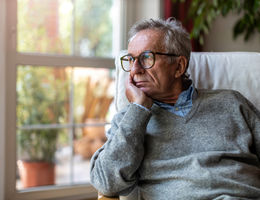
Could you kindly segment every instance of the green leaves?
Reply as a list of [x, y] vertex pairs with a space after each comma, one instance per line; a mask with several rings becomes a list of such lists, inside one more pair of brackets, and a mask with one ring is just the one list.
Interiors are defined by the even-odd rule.
[[259, 34], [260, 32], [260, 0], [251, 0], [249, 1], [244, 1], [243, 8], [243, 16], [237, 20], [233, 30], [233, 37], [236, 38], [240, 35], [243, 35], [244, 33], [244, 40], [246, 41], [257, 31]]
[[[19, 127], [31, 125], [57, 124], [65, 121], [69, 112], [65, 109], [68, 102], [68, 97], [69, 83], [68, 79], [62, 77], [62, 76], [67, 77], [65, 69], [52, 68], [37, 66], [19, 66], [17, 72], [17, 124]], [[23, 159], [33, 161], [41, 161], [54, 162], [57, 141], [59, 136], [63, 130], [59, 129], [30, 129], [28, 130], [19, 128], [17, 132], [18, 153], [19, 159]]]
[[[225, 18], [230, 12], [240, 14], [238, 19], [233, 28], [233, 36], [235, 40], [239, 35], [244, 35], [244, 40], [247, 41], [256, 31], [260, 34], [260, 0], [206, 0], [208, 1], [202, 0], [192, 0], [188, 13], [188, 18], [193, 20], [194, 25], [191, 33], [191, 37], [199, 40], [200, 44], [204, 44], [203, 36], [208, 33], [212, 23], [216, 18], [221, 15]], [[174, 2], [185, 2], [185, 0], [171, 0]]]

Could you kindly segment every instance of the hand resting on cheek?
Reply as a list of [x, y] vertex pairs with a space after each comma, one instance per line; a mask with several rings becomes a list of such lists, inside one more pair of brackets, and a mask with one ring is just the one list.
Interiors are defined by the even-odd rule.
[[132, 103], [136, 103], [140, 105], [144, 106], [149, 109], [150, 109], [153, 103], [153, 100], [144, 93], [141, 89], [136, 86], [134, 82], [132, 77], [131, 77], [129, 73], [129, 76], [127, 80], [126, 81], [126, 96], [129, 102]]

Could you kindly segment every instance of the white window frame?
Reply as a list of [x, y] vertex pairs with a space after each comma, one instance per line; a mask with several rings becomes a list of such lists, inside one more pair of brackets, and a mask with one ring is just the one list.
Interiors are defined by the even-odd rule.
[[[75, 184], [67, 186], [46, 186], [34, 189], [28, 189], [20, 191], [16, 190], [16, 83], [17, 65], [33, 65], [57, 67], [72, 66], [104, 68], [113, 68], [114, 64], [114, 58], [95, 58], [91, 57], [85, 58], [76, 56], [51, 55], [24, 53], [16, 52], [16, 44], [17, 4], [17, 0], [0, 0], [0, 8], [1, 17], [0, 28], [1, 32], [0, 36], [1, 52], [5, 52], [0, 57], [0, 65], [1, 69], [0, 82], [0, 100], [1, 110], [4, 109], [0, 116], [0, 147], [0, 157], [4, 162], [0, 162], [0, 199], [17, 200], [60, 199], [66, 200], [73, 199], [92, 199], [97, 197], [97, 191], [89, 184]], [[125, 36], [122, 31], [127, 30], [123, 27], [125, 19], [120, 17], [121, 21], [120, 23], [121, 27], [119, 39], [121, 44], [121, 42]], [[121, 8], [120, 15], [123, 16], [124, 0], [118, 0]]]
[[4, 200], [5, 198], [5, 146], [5, 132], [6, 126], [5, 122], [6, 122], [5, 118], [6, 108], [5, 100], [6, 94], [5, 82], [6, 78], [5, 73], [5, 59], [6, 55], [5, 46], [5, 28], [4, 28], [6, 25], [5, 21], [6, 5], [4, 0], [0, 0], [0, 53], [0, 102], [0, 152], [0, 200]]

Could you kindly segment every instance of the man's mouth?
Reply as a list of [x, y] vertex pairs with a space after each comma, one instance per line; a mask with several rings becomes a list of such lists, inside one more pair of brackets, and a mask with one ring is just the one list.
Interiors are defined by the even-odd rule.
[[137, 87], [141, 87], [145, 85], [146, 81], [137, 81], [139, 82], [135, 82], [135, 84]]

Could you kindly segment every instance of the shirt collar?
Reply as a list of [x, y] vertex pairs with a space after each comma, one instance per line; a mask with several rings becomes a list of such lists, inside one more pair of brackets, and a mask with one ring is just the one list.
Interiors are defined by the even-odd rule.
[[192, 100], [196, 98], [197, 94], [197, 93], [194, 87], [193, 83], [192, 83], [187, 90], [185, 90], [180, 94], [176, 103], [175, 106], [184, 106], [188, 103], [186, 102], [192, 102]]

